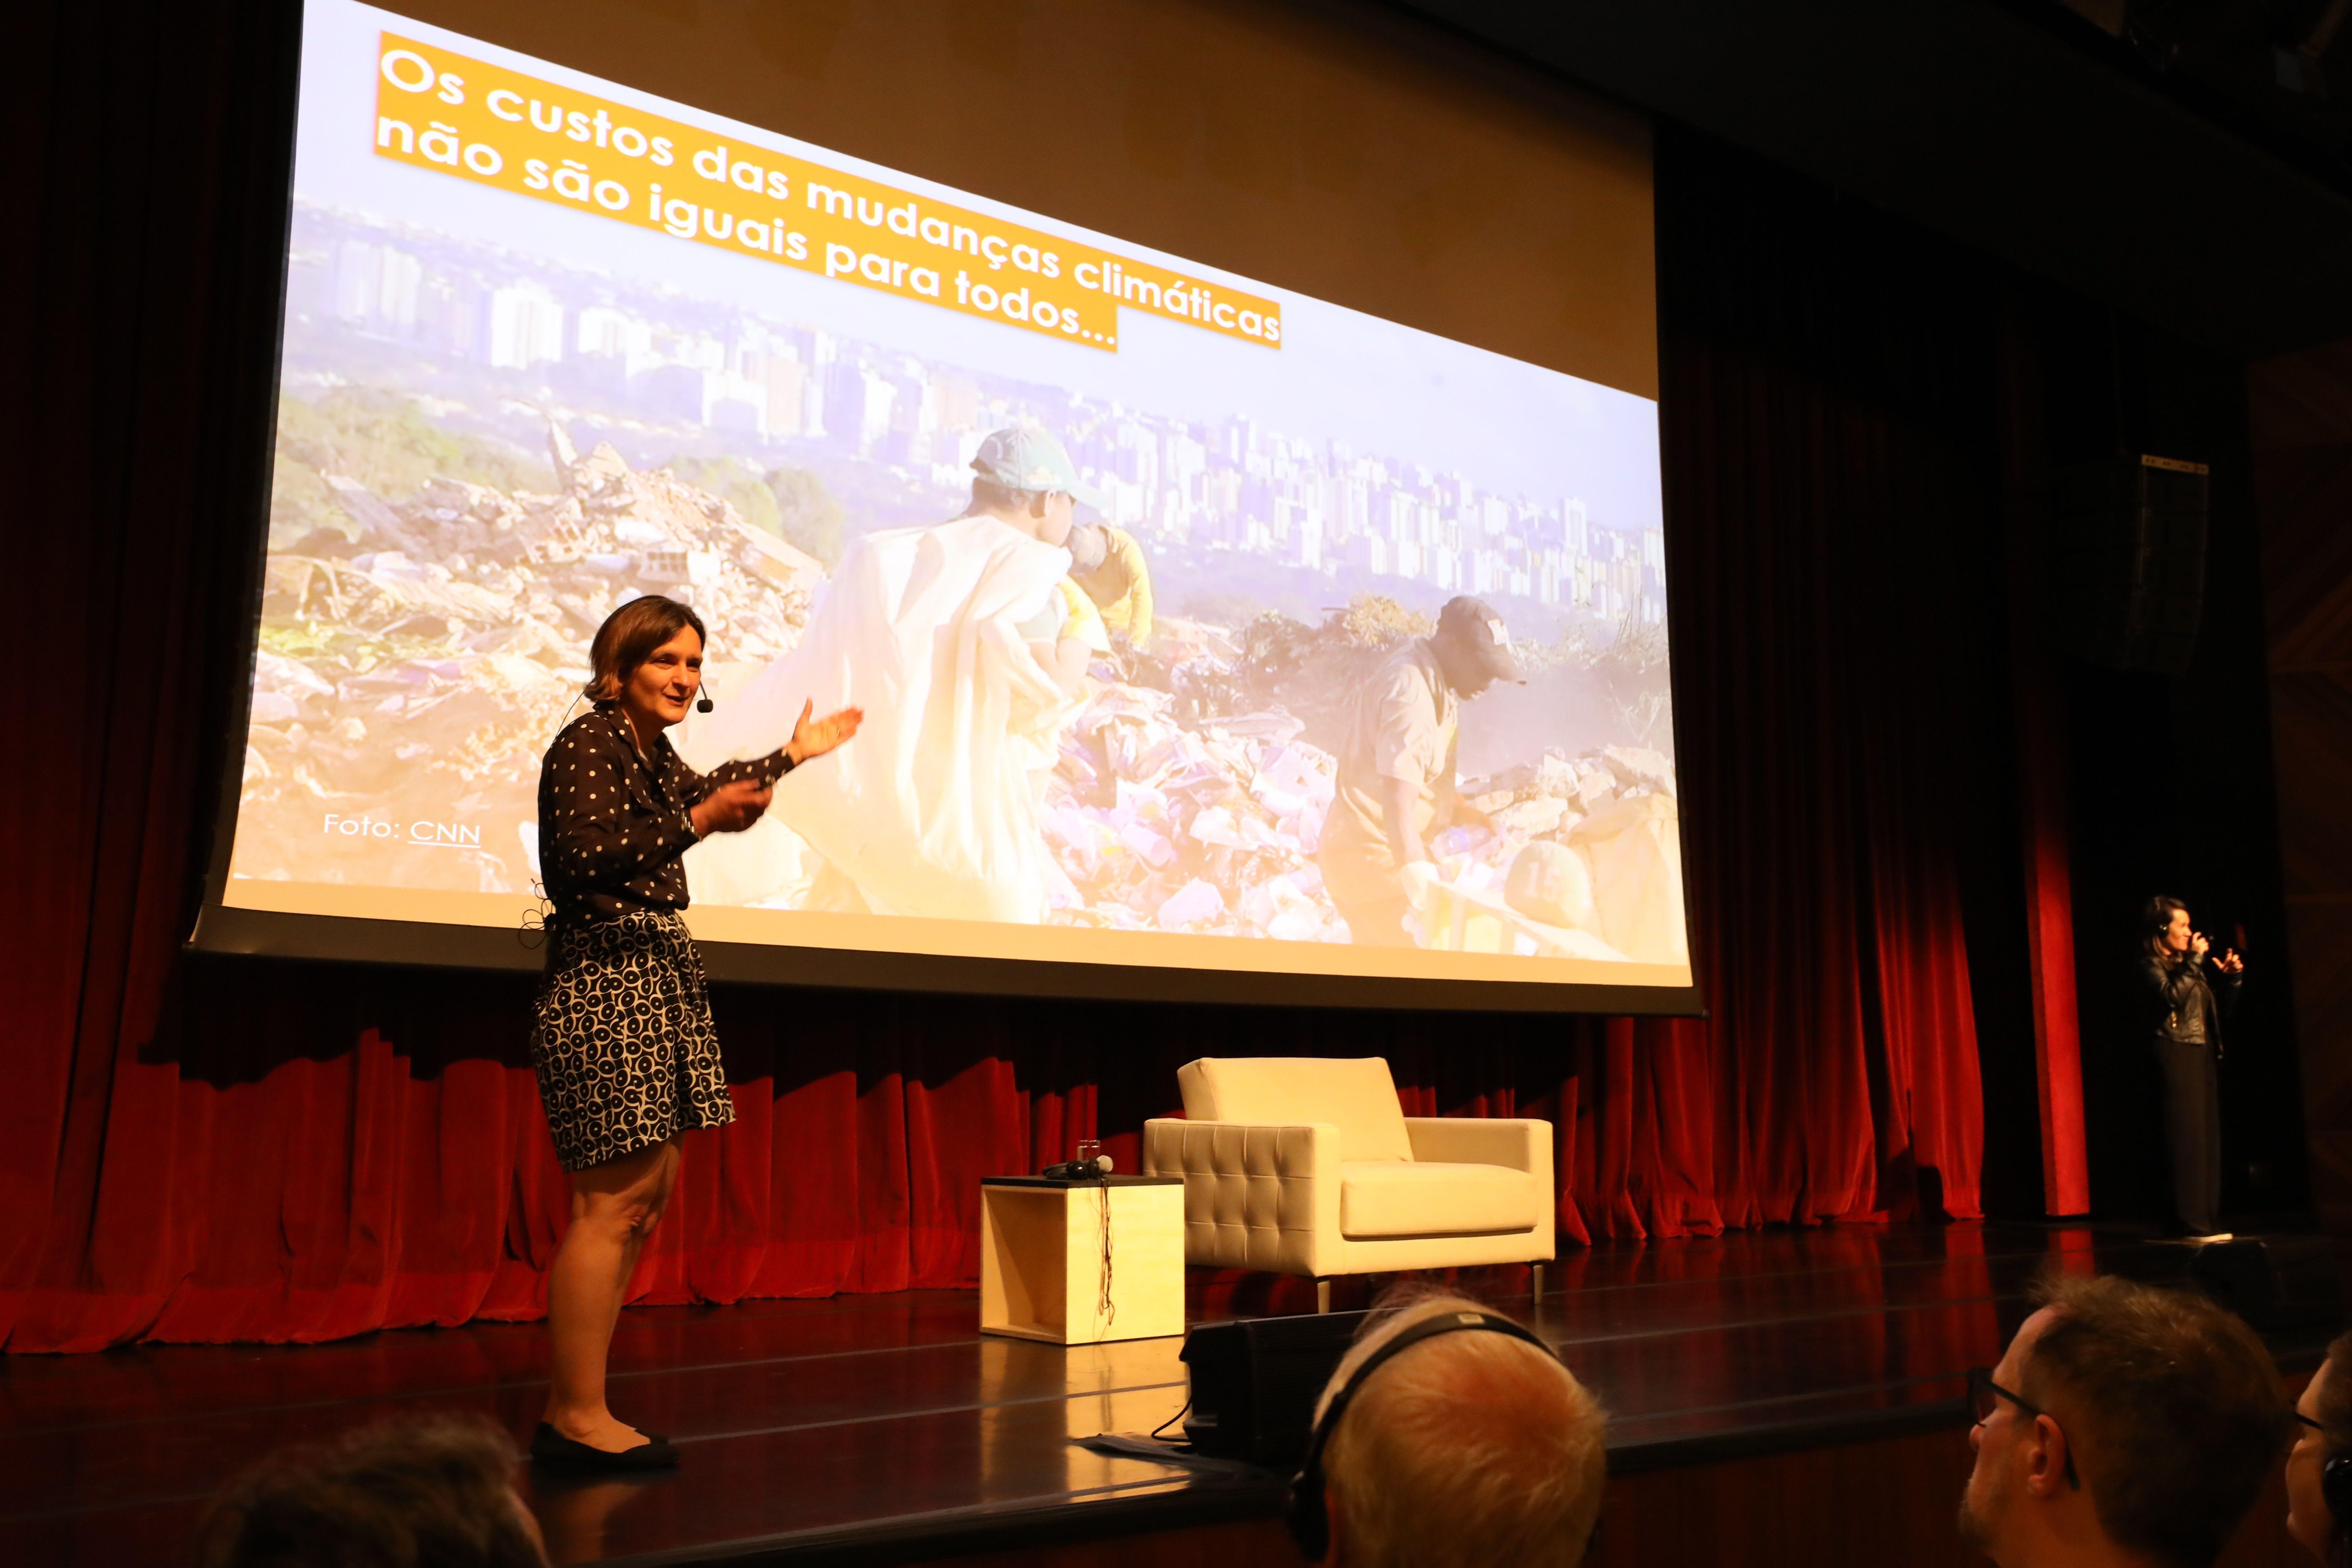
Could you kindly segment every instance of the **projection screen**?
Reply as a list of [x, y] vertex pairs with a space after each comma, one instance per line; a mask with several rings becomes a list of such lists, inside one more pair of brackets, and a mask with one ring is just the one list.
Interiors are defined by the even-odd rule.
[[[966, 7], [853, 6], [828, 31], [735, 36], [651, 6], [465, 7], [467, 24], [571, 63], [342, 0], [306, 5], [274, 467], [247, 738], [195, 943], [216, 950], [516, 967], [541, 963], [539, 762], [582, 700], [590, 636], [614, 607], [645, 593], [687, 601], [706, 622], [711, 710], [671, 732], [695, 767], [780, 746], [805, 700], [865, 709], [860, 737], [782, 780], [761, 822], [688, 851], [691, 925], [719, 978], [1171, 998], [1654, 1012], [1693, 1010], [1668, 672], [1646, 134], [1640, 126], [1337, 13], [1194, 5], [1015, 7], [978, 29]], [[1058, 440], [1088, 495], [1066, 545], [966, 516], [982, 442], [1009, 429]]]

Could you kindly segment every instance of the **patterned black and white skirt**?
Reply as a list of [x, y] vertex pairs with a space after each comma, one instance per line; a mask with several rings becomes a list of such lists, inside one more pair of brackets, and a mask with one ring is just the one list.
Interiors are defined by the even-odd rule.
[[537, 1007], [531, 1055], [560, 1163], [569, 1173], [642, 1152], [688, 1130], [721, 1126], [733, 1119], [701, 961], [681, 916], [675, 911], [632, 910], [618, 917], [558, 924]]

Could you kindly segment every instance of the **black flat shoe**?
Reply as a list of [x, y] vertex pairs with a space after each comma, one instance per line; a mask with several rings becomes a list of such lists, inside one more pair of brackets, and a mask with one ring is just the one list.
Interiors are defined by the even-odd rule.
[[679, 1463], [678, 1452], [667, 1439], [648, 1434], [648, 1442], [623, 1451], [603, 1450], [564, 1436], [542, 1420], [533, 1435], [529, 1449], [535, 1461], [575, 1472], [631, 1473], [673, 1468]]

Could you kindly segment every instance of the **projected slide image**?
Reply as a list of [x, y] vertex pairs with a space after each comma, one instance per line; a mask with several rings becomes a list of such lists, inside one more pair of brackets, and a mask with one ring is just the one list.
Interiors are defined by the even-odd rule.
[[[858, 739], [782, 782], [763, 821], [688, 853], [695, 906], [782, 917], [775, 940], [821, 946], [824, 917], [885, 917], [906, 952], [948, 951], [971, 923], [1034, 929], [1033, 956], [1102, 961], [1093, 931], [1685, 967], [1654, 402], [1103, 237], [341, 2], [310, 6], [266, 590], [228, 902], [268, 883], [326, 889], [336, 912], [367, 914], [371, 894], [463, 895], [442, 919], [479, 922], [485, 894], [527, 907], [540, 872], [535, 795], [541, 754], [579, 702], [594, 627], [627, 598], [656, 592], [691, 603], [707, 624], [713, 711], [672, 731], [688, 763], [704, 767], [781, 745], [803, 701], [866, 710]], [[1087, 500], [1065, 542], [971, 514], [974, 456], [1007, 430], [1064, 451]]]

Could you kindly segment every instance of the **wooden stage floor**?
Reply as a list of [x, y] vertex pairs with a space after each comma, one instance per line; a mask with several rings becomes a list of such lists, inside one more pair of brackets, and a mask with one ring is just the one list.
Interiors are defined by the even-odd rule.
[[[978, 1335], [975, 1293], [944, 1291], [626, 1311], [614, 1343], [613, 1403], [627, 1420], [672, 1435], [686, 1455], [679, 1473], [650, 1481], [566, 1486], [534, 1478], [527, 1489], [557, 1563], [915, 1562], [1076, 1540], [1273, 1518], [1283, 1495], [1275, 1479], [1207, 1480], [1149, 1460], [1094, 1455], [1070, 1440], [1103, 1432], [1149, 1432], [1185, 1401], [1177, 1338], [1071, 1350]], [[1612, 1411], [1612, 1473], [1626, 1476], [1733, 1458], [1961, 1428], [1962, 1371], [1993, 1362], [2024, 1310], [2022, 1290], [2043, 1261], [2169, 1281], [2184, 1275], [2188, 1249], [2112, 1230], [1986, 1226], [1782, 1229], [1575, 1252], [1547, 1269], [1547, 1293], [1529, 1316]], [[542, 1401], [542, 1342], [536, 1325], [479, 1324], [455, 1330], [392, 1331], [321, 1346], [146, 1346], [85, 1357], [0, 1357], [0, 1563], [61, 1565], [181, 1561], [189, 1527], [209, 1490], [268, 1449], [412, 1409], [478, 1410], [525, 1436]], [[1266, 1309], [1265, 1277], [1193, 1282], [1194, 1319]], [[1528, 1312], [1525, 1269], [1493, 1269], [1464, 1281], [1507, 1308]], [[1311, 1294], [1284, 1280], [1270, 1298], [1276, 1310], [1311, 1305]]]

